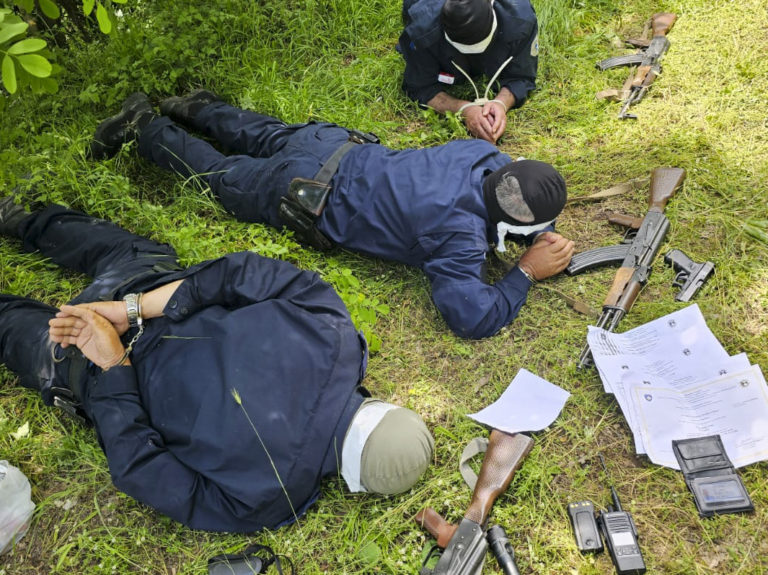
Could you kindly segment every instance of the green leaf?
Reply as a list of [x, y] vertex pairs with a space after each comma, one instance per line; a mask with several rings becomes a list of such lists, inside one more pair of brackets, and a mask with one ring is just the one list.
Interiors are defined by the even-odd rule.
[[85, 15], [87, 16], [91, 14], [95, 5], [95, 0], [83, 0], [83, 10]]
[[128, 0], [112, 0], [113, 3], [120, 4], [126, 4]]
[[2, 78], [5, 88], [10, 94], [14, 94], [17, 89], [17, 84], [15, 66], [13, 61], [10, 56], [6, 54], [3, 59], [2, 66]]
[[34, 0], [15, 0], [15, 4], [27, 12], [31, 12], [34, 8]]
[[27, 54], [18, 56], [16, 56], [23, 69], [33, 76], [40, 78], [44, 78], [50, 76], [52, 69], [52, 65], [47, 59], [42, 56], [34, 54]]
[[96, 7], [96, 15], [99, 26], [102, 33], [107, 34], [111, 32], [112, 28], [112, 24], [107, 11], [101, 3], [99, 2]]
[[380, 562], [381, 558], [381, 551], [378, 545], [374, 542], [369, 542], [362, 547], [358, 552], [358, 556], [365, 564], [374, 565]]
[[51, 19], [57, 19], [61, 16], [59, 7], [51, 0], [38, 0], [40, 8], [45, 15], [46, 16]]
[[45, 92], [49, 94], [54, 94], [58, 92], [59, 86], [58, 82], [54, 79], [49, 77], [50, 78], [42, 78], [41, 81], [44, 87]]
[[18, 36], [26, 32], [28, 28], [28, 24], [24, 22], [13, 24], [5, 24], [0, 27], [0, 45], [1, 45]]
[[46, 41], [38, 38], [26, 38], [12, 45], [7, 52], [14, 55], [31, 53], [42, 49], [46, 47]]

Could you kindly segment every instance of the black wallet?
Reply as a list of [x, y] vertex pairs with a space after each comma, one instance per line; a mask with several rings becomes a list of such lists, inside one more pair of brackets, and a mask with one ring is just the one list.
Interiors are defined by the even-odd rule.
[[741, 479], [737, 474], [727, 455], [719, 434], [705, 437], [671, 441], [673, 449], [688, 487], [692, 493], [700, 516], [709, 517], [715, 514], [746, 512], [753, 511], [754, 507]]
[[281, 559], [285, 561], [290, 569], [290, 574], [294, 575], [294, 569], [291, 560], [283, 555], [277, 555], [270, 547], [258, 544], [253, 544], [240, 553], [234, 554], [220, 554], [208, 560], [208, 575], [253, 575], [266, 573], [272, 565], [277, 573], [281, 575], [288, 572], [283, 570]]

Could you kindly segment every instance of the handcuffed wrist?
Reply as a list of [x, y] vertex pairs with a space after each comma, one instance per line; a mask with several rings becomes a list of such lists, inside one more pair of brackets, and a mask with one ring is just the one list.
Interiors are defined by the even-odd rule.
[[536, 284], [537, 280], [528, 272], [522, 267], [518, 265], [518, 268], [523, 274], [531, 283], [532, 284]]
[[118, 361], [115, 363], [106, 367], [102, 368], [102, 373], [106, 373], [111, 369], [115, 367], [122, 366], [128, 358], [131, 351], [131, 347], [124, 349], [124, 352]]

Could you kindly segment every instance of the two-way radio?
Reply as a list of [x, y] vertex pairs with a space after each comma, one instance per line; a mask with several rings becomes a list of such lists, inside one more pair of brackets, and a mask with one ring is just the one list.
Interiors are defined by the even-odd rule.
[[603, 456], [599, 454], [600, 461], [609, 481], [612, 503], [607, 510], [599, 512], [595, 517], [594, 506], [588, 500], [569, 504], [568, 511], [578, 546], [581, 552], [601, 552], [603, 548], [598, 529], [610, 554], [618, 575], [642, 575], [647, 571], [638, 542], [637, 530], [630, 513], [623, 510], [617, 493], [611, 481]]

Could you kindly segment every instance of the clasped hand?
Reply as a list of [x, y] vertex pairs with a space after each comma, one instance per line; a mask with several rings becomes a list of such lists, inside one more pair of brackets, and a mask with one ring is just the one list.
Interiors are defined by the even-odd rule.
[[524, 253], [517, 265], [536, 280], [542, 280], [557, 274], [566, 268], [574, 253], [574, 242], [555, 232], [544, 232], [537, 237], [533, 245]]
[[49, 336], [52, 342], [59, 343], [63, 349], [73, 344], [92, 362], [105, 370], [117, 365], [126, 351], [119, 337], [129, 328], [125, 304], [121, 302], [112, 301], [110, 302], [97, 302], [75, 305], [64, 305], [53, 319], [49, 320]]
[[482, 106], [469, 106], [463, 111], [466, 126], [469, 132], [474, 136], [494, 144], [503, 133], [506, 127], [506, 111], [501, 103], [494, 101], [488, 101]]

